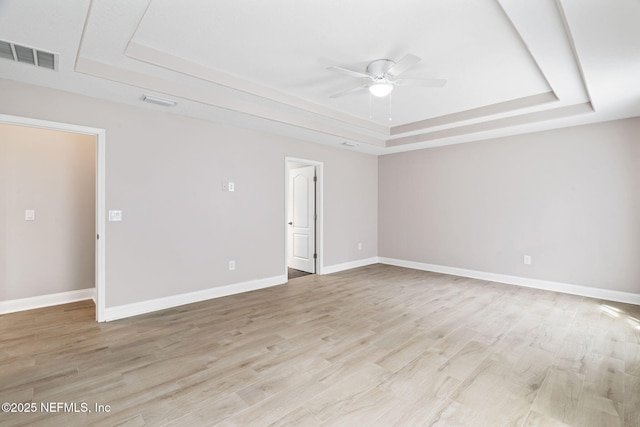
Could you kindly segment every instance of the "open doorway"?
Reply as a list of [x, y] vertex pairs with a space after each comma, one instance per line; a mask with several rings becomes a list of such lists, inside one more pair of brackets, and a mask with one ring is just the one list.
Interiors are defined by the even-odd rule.
[[[35, 119], [0, 114], [0, 123], [31, 128], [66, 132], [76, 134], [88, 135], [95, 137], [95, 228], [96, 235], [95, 244], [95, 278], [94, 283], [95, 289], [96, 321], [104, 321], [105, 295], [105, 222], [104, 214], [105, 198], [105, 130], [63, 123], [52, 122]], [[26, 301], [30, 304], [36, 304], [40, 306], [54, 305], [66, 302], [67, 295], [63, 294], [45, 295], [41, 298], [37, 297], [19, 301]], [[14, 311], [22, 310], [36, 307], [23, 307], [19, 303]], [[25, 220], [34, 220], [28, 217], [25, 211]]]
[[287, 157], [285, 164], [285, 212], [286, 218], [285, 239], [286, 243], [285, 266], [285, 273], [289, 279], [312, 274], [321, 274], [322, 258], [322, 176], [323, 166], [321, 162]]

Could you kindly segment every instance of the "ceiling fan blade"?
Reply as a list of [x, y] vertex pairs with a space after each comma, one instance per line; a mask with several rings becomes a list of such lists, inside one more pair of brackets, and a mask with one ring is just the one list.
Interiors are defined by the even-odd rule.
[[430, 87], [441, 88], [447, 83], [447, 79], [398, 79], [392, 83], [402, 86], [415, 86]]
[[371, 76], [368, 74], [345, 68], [341, 67], [333, 66], [327, 68], [327, 70], [338, 72], [352, 77], [360, 78], [364, 78], [371, 79]]
[[394, 76], [397, 76], [410, 68], [414, 66], [422, 59], [412, 54], [407, 54], [401, 59], [387, 70], [387, 74]]
[[333, 94], [328, 97], [332, 98], [337, 98], [345, 96], [350, 94], [355, 93], [361, 90], [368, 88], [369, 84], [365, 84], [365, 85], [358, 86], [353, 88], [336, 93]]

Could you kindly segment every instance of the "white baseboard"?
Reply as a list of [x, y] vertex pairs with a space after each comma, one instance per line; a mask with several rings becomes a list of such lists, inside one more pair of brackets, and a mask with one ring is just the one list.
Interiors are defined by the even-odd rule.
[[40, 308], [91, 299], [95, 300], [95, 288], [89, 288], [85, 289], [44, 295], [26, 298], [3, 301], [0, 301], [0, 314], [4, 314]]
[[104, 321], [110, 321], [143, 314], [155, 311], [171, 308], [178, 306], [202, 301], [246, 292], [279, 285], [286, 283], [287, 279], [286, 275], [281, 275], [268, 278], [255, 280], [218, 287], [182, 294], [129, 304], [105, 308], [105, 312]]
[[379, 263], [379, 257], [370, 257], [372, 258], [363, 259], [349, 262], [345, 263], [328, 266], [323, 267], [322, 274], [329, 274], [336, 273], [342, 271], [351, 269]]
[[380, 257], [378, 262], [385, 264], [458, 276], [503, 283], [526, 287], [582, 296], [637, 305], [640, 305], [640, 294], [575, 285], [563, 283], [506, 275], [452, 267]]

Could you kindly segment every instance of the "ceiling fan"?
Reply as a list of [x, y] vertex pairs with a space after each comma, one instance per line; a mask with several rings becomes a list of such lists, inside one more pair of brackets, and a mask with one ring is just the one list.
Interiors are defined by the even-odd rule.
[[333, 94], [329, 98], [338, 98], [361, 90], [367, 88], [372, 95], [378, 97], [384, 97], [390, 94], [395, 86], [403, 86], [405, 85], [442, 88], [446, 83], [446, 79], [399, 79], [398, 76], [420, 62], [421, 58], [411, 54], [408, 54], [397, 62], [389, 59], [379, 59], [371, 62], [367, 65], [365, 73], [358, 71], [336, 66], [329, 67], [326, 69], [361, 79], [363, 83], [357, 86], [347, 90]]

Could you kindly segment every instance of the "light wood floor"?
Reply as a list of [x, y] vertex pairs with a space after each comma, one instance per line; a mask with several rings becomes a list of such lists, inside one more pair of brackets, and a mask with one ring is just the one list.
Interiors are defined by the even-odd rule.
[[86, 302], [0, 316], [0, 402], [85, 402], [92, 411], [95, 404], [110, 405], [110, 413], [0, 414], [1, 425], [186, 426], [210, 425], [381, 426], [640, 426], [640, 307], [382, 265], [377, 265], [326, 276], [313, 275], [291, 280], [287, 285], [195, 304], [105, 324], [95, 324], [93, 304]]

